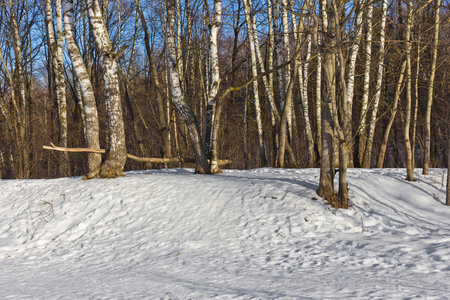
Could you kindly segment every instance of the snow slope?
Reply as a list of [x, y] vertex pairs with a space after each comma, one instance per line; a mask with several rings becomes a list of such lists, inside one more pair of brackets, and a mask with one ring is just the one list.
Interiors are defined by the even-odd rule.
[[194, 175], [190, 169], [175, 169], [129, 172], [125, 178], [84, 180], [78, 177], [47, 180], [0, 180], [0, 299], [293, 299], [450, 299], [450, 207], [444, 206], [445, 194], [442, 171], [433, 169], [433, 175], [423, 176], [417, 169], [415, 182], [405, 182], [405, 170], [389, 169], [366, 170], [356, 169], [349, 170], [348, 178], [353, 208], [346, 210], [334, 210], [315, 195], [319, 173], [319, 169], [275, 169], [265, 168], [247, 171], [228, 170], [223, 174], [211, 176]]

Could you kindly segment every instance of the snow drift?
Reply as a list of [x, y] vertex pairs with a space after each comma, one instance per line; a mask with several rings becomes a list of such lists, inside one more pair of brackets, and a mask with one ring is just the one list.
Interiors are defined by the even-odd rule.
[[47, 180], [0, 180], [0, 298], [27, 299], [231, 299], [318, 299], [373, 298], [446, 299], [450, 288], [450, 207], [444, 206], [445, 189], [442, 170], [433, 170], [433, 175], [425, 176], [416, 173], [417, 182], [404, 181], [405, 170], [387, 169], [369, 170], [351, 169], [348, 175], [350, 199], [353, 205], [349, 210], [336, 210], [325, 204], [316, 194], [319, 173], [317, 169], [286, 170], [265, 168], [247, 171], [229, 170], [214, 176], [194, 175], [191, 170], [175, 169], [129, 172], [125, 178], [84, 180], [78, 177]]

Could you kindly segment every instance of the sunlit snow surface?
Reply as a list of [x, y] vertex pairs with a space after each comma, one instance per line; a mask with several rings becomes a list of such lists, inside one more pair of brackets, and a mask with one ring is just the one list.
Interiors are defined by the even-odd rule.
[[440, 170], [432, 170], [432, 175], [424, 176], [416, 169], [415, 182], [404, 181], [406, 170], [386, 169], [370, 170], [352, 169], [348, 173], [349, 192], [353, 207], [347, 210], [336, 210], [328, 206], [316, 195], [319, 169], [303, 169], [293, 170], [265, 168], [247, 171], [226, 170], [223, 174], [211, 176], [193, 175], [192, 170], [175, 169], [129, 172], [125, 178], [82, 180], [78, 177], [47, 180], [0, 180], [0, 299], [328, 299], [448, 299], [450, 295], [450, 207], [445, 207], [445, 177]]

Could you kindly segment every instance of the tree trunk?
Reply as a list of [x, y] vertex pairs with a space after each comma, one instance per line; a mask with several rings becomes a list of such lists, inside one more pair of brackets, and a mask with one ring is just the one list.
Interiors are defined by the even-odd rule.
[[[258, 82], [256, 79], [253, 83], [253, 87], [254, 101], [256, 114], [257, 128], [259, 140], [259, 147], [261, 163], [261, 166], [267, 166], [267, 159], [266, 154], [264, 134], [263, 129], [261, 111], [261, 107], [259, 97]], [[252, 9], [250, 0], [243, 0], [243, 4], [246, 18], [247, 29], [249, 40], [251, 63], [252, 76], [255, 77], [257, 76], [257, 62], [255, 45], [255, 41], [252, 32], [252, 27], [251, 14], [250, 10]]]
[[417, 124], [417, 120], [419, 101], [419, 85], [420, 65], [421, 61], [420, 60], [420, 45], [421, 23], [419, 20], [418, 27], [418, 33], [416, 59], [416, 65], [415, 88], [415, 101], [413, 119], [413, 126], [411, 140], [412, 163], [413, 170], [415, 167], [415, 148], [416, 136]]
[[369, 105], [370, 79], [371, 62], [372, 54], [372, 23], [373, 7], [373, 3], [369, 3], [367, 14], [367, 28], [365, 50], [364, 82], [360, 118], [358, 128], [358, 135], [359, 139], [358, 148], [358, 163], [360, 167], [364, 165], [364, 155], [366, 146], [367, 138], [366, 122]]
[[440, 6], [441, 0], [436, 0], [434, 10], [435, 21], [434, 24], [434, 32], [432, 48], [432, 59], [431, 72], [430, 77], [428, 83], [428, 99], [425, 120], [424, 143], [424, 155], [423, 170], [423, 174], [428, 174], [430, 165], [431, 133], [431, 112], [433, 101], [434, 84], [435, 78], [437, 57], [437, 53], [439, 41], [439, 34]]
[[[356, 64], [356, 60], [359, 50], [360, 46], [360, 42], [362, 34], [362, 26], [361, 26], [363, 14], [362, 1], [359, 0], [355, 2], [356, 10], [355, 11], [356, 17], [356, 22], [354, 30], [355, 35], [352, 47], [351, 46], [350, 56], [347, 73], [346, 94], [346, 108], [345, 123], [348, 125], [344, 127], [346, 141], [348, 141], [348, 145], [345, 149], [348, 153], [348, 162], [352, 168], [353, 164], [353, 149], [352, 126], [352, 117], [353, 105], [355, 73]], [[340, 178], [342, 175], [340, 173]]]
[[[62, 47], [62, 44], [64, 40], [62, 28], [61, 0], [56, 0], [56, 7], [57, 33], [55, 38], [53, 31], [53, 23], [52, 4], [50, 0], [46, 0], [45, 7], [46, 5], [46, 15], [47, 31], [50, 43], [49, 47], [52, 55], [52, 60], [53, 72], [55, 76], [56, 94], [56, 98], [58, 106], [59, 136], [59, 144], [67, 148], [67, 116], [66, 93]], [[60, 176], [69, 176], [70, 171], [68, 153], [59, 153], [59, 172]]]
[[334, 177], [335, 173], [334, 164], [334, 134], [332, 117], [330, 107], [330, 103], [335, 100], [336, 78], [335, 73], [335, 55], [329, 51], [331, 49], [324, 38], [327, 34], [328, 28], [327, 1], [325, 0], [321, 0], [320, 4], [321, 6], [320, 10], [322, 15], [322, 30], [324, 33], [321, 37], [321, 44], [319, 45], [319, 54], [324, 58], [323, 67], [326, 83], [324, 93], [322, 100], [321, 130], [322, 141], [319, 186], [317, 192], [318, 195], [326, 199], [331, 199], [334, 195]]
[[[300, 93], [303, 111], [303, 117], [305, 130], [305, 134], [307, 141], [307, 167], [313, 167], [314, 163], [314, 145], [309, 114], [308, 91], [308, 74], [309, 62], [311, 55], [311, 49], [312, 45], [311, 34], [307, 34], [306, 40], [305, 42], [307, 47], [306, 54], [305, 62], [298, 65], [299, 70], [297, 71], [299, 79], [300, 87]], [[303, 34], [305, 21], [303, 15], [305, 15], [308, 4], [309, 6], [309, 1], [305, 1], [302, 7], [302, 15], [297, 31], [297, 22], [296, 17], [292, 14], [292, 20], [294, 35], [297, 43], [301, 44], [303, 39]], [[292, 3], [291, 4], [291, 9], [294, 10]]]
[[[298, 70], [297, 56], [299, 51], [296, 51], [296, 54], [293, 59], [294, 61], [293, 69], [289, 83], [286, 95], [286, 100], [281, 119], [280, 125], [279, 138], [278, 161], [278, 167], [283, 168], [284, 166], [284, 162], [285, 150], [287, 146], [288, 140], [287, 134], [287, 129], [289, 113], [289, 107], [291, 106], [293, 97], [293, 87]], [[297, 50], [299, 50], [299, 45], [297, 45]]]
[[[65, 35], [70, 58], [81, 90], [85, 117], [85, 129], [87, 148], [100, 149], [99, 136], [99, 125], [97, 109], [94, 92], [90, 78], [79, 49], [74, 39], [72, 27], [73, 17], [73, 0], [64, 0], [64, 13]], [[88, 158], [88, 172], [86, 175], [87, 178], [93, 178], [99, 176], [101, 161], [101, 155], [96, 153], [89, 153]]]
[[[446, 205], [450, 206], [450, 128], [448, 131], [447, 149], [448, 153], [447, 170], [447, 178], [446, 195]], [[450, 120], [448, 120], [449, 122], [450, 124]]]
[[[67, 148], [68, 142], [68, 127], [67, 112], [66, 89], [64, 70], [63, 53], [63, 46], [64, 38], [62, 20], [62, 5], [61, 0], [56, 0], [56, 7], [55, 9], [57, 25], [57, 40], [56, 47], [57, 67], [58, 71], [54, 73], [56, 78], [57, 84], [57, 94], [59, 109], [60, 130], [60, 134], [59, 143]], [[59, 167], [61, 176], [70, 176], [70, 166], [68, 154], [64, 153]]]
[[406, 166], [407, 174], [406, 181], [414, 181], [413, 174], [414, 172], [412, 164], [412, 156], [410, 138], [411, 111], [412, 96], [411, 91], [412, 93], [411, 62], [411, 29], [413, 25], [413, 7], [412, 0], [408, 0], [407, 7], [408, 5], [408, 15], [406, 31], [406, 96], [405, 123], [404, 131], [404, 135], [406, 155]]
[[401, 93], [403, 80], [406, 67], [406, 60], [404, 60], [401, 65], [400, 70], [398, 81], [396, 85], [396, 89], [394, 98], [394, 102], [391, 109], [391, 114], [383, 136], [382, 144], [381, 144], [378, 156], [377, 164], [376, 168], [383, 168], [387, 145], [391, 128], [394, 121], [397, 110], [399, 98]]
[[[315, 137], [315, 143], [317, 148], [316, 150], [318, 155], [316, 160], [321, 158], [322, 152], [322, 122], [321, 120], [322, 110], [322, 56], [320, 53], [317, 56], [316, 79], [316, 85], [315, 108], [315, 122], [316, 126]], [[318, 47], [321, 47], [321, 40], [320, 35], [317, 38]]]
[[313, 167], [314, 163], [314, 145], [313, 136], [311, 128], [311, 124], [309, 116], [308, 90], [308, 84], [309, 74], [308, 70], [309, 66], [309, 62], [311, 55], [311, 36], [312, 35], [308, 34], [307, 39], [307, 49], [306, 60], [303, 66], [303, 83], [301, 83], [302, 87], [302, 94], [303, 116], [305, 128], [305, 134], [307, 139], [308, 159], [307, 163], [307, 167]]
[[367, 141], [365, 148], [364, 156], [362, 166], [365, 168], [369, 168], [371, 164], [371, 156], [376, 124], [376, 120], [378, 112], [382, 86], [384, 73], [385, 44], [386, 25], [387, 13], [387, 0], [383, 0], [382, 5], [382, 12], [380, 28], [380, 41], [379, 56], [377, 78], [376, 85], [376, 89], [374, 99], [373, 107], [371, 117], [369, 123], [369, 127]]
[[[16, 173], [18, 178], [28, 178], [30, 173], [29, 168], [29, 156], [26, 138], [27, 138], [27, 134], [26, 103], [26, 94], [23, 67], [22, 68], [23, 61], [23, 57], [22, 53], [23, 49], [19, 33], [19, 26], [17, 17], [11, 0], [8, 2], [10, 10], [12, 26], [13, 46], [15, 58], [15, 67], [16, 67], [14, 79], [10, 89], [17, 89], [17, 95], [12, 95], [11, 99], [14, 102], [17, 121], [15, 119], [16, 127], [16, 134], [18, 155], [16, 159], [18, 160], [18, 167]], [[9, 76], [10, 80], [13, 77]], [[6, 69], [5, 63], [3, 63]]]
[[196, 172], [203, 174], [211, 174], [210, 169], [203, 146], [197, 120], [194, 114], [185, 101], [183, 92], [181, 88], [177, 65], [177, 56], [175, 30], [175, 0], [169, 0], [167, 3], [167, 23], [165, 33], [165, 42], [167, 50], [167, 59], [170, 87], [173, 101], [180, 115], [183, 119], [186, 125], [197, 164]]
[[162, 92], [155, 61], [153, 57], [152, 51], [150, 45], [150, 35], [148, 27], [143, 13], [140, 4], [140, 0], [135, 0], [137, 12], [138, 12], [144, 32], [144, 41], [146, 50], [150, 65], [153, 82], [155, 86], [156, 102], [157, 102], [159, 121], [160, 127], [160, 131], [163, 138], [164, 146], [164, 157], [168, 158], [172, 157], [171, 152], [170, 134], [169, 127], [166, 120], [163, 104]]
[[98, 0], [87, 0], [89, 17], [89, 20], [93, 30], [94, 39], [101, 58], [101, 62], [104, 70], [105, 98], [107, 114], [108, 118], [109, 130], [110, 147], [107, 159], [101, 166], [100, 177], [115, 177], [123, 175], [123, 170], [126, 160], [126, 149], [124, 128], [122, 107], [121, 106], [120, 88], [118, 74], [118, 67], [115, 56], [104, 21]]
[[[278, 4], [276, 0], [271, 0], [272, 4], [273, 18], [273, 25], [274, 47], [274, 52], [275, 64], [278, 68], [282, 63], [282, 56], [281, 51], [283, 48], [281, 34], [278, 22], [279, 14], [279, 8]], [[283, 71], [281, 68], [276, 71], [276, 79], [278, 94], [279, 101], [281, 105], [282, 110], [284, 105], [285, 99], [285, 89], [283, 81]]]
[[[217, 160], [217, 140], [220, 121], [215, 119], [221, 117], [217, 115], [221, 111], [216, 107], [224, 104], [220, 103], [216, 103], [216, 97], [219, 90], [220, 82], [219, 55], [218, 57], [218, 34], [221, 24], [220, 25], [222, 11], [221, 0], [215, 0], [213, 13], [210, 25], [209, 26], [210, 30], [209, 41], [210, 54], [209, 58], [211, 71], [210, 84], [209, 92], [207, 96], [207, 105], [205, 126], [206, 130], [205, 143], [206, 156], [211, 160], [211, 166], [210, 164], [211, 173], [219, 173], [221, 172], [215, 159], [211, 158], [214, 156]], [[203, 8], [209, 11], [208, 7]], [[214, 139], [216, 143], [213, 143]]]

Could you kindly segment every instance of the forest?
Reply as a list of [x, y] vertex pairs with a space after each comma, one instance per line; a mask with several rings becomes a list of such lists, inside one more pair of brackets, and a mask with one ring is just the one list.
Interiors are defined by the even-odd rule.
[[[422, 168], [424, 175], [432, 168], [447, 168], [449, 162], [450, 108], [448, 104], [450, 67], [450, 47], [449, 4], [446, 0], [303, 0], [102, 0], [4, 0], [0, 6], [0, 178], [50, 178], [83, 175], [87, 178], [122, 176], [125, 170], [188, 166], [203, 174], [220, 173], [221, 169], [280, 168], [321, 168], [317, 194], [340, 207], [348, 206], [347, 168], [406, 168], [405, 180], [414, 181], [414, 168]], [[334, 176], [339, 176], [338, 192], [334, 190]]]

